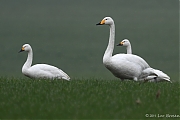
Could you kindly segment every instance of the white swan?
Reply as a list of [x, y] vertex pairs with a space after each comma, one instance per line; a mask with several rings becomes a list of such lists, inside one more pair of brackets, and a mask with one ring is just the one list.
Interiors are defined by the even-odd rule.
[[64, 72], [60, 69], [54, 66], [53, 66], [46, 64], [38, 64], [31, 66], [32, 64], [33, 56], [33, 52], [31, 46], [28, 44], [24, 44], [19, 52], [26, 51], [28, 52], [28, 56], [26, 61], [22, 68], [22, 73], [26, 76], [32, 78], [49, 79], [61, 79], [70, 80], [70, 77]]
[[[159, 75], [157, 76], [153, 76], [155, 75], [149, 76], [146, 78], [145, 79], [145, 80], [149, 80], [151, 82], [155, 82], [166, 81], [171, 82], [170, 79], [170, 77], [166, 74], [159, 70], [155, 69], [154, 70], [155, 74]], [[127, 50], [127, 54], [132, 54], [132, 50], [130, 41], [127, 39], [125, 39], [121, 41], [117, 46], [125, 46]]]
[[126, 79], [138, 81], [136, 80], [143, 80], [147, 77], [151, 75], [157, 76], [154, 72], [154, 70], [147, 64], [145, 60], [140, 57], [136, 55], [130, 54], [117, 54], [113, 56], [112, 55], [114, 47], [115, 35], [115, 25], [113, 19], [110, 17], [106, 17], [99, 23], [95, 25], [109, 25], [110, 28], [110, 32], [109, 41], [108, 45], [103, 57], [103, 63], [107, 69], [111, 71], [114, 75], [115, 76], [123, 80]]
[[130, 41], [127, 39], [125, 39], [121, 41], [117, 46], [125, 46], [127, 50], [127, 54], [132, 54], [132, 50]]

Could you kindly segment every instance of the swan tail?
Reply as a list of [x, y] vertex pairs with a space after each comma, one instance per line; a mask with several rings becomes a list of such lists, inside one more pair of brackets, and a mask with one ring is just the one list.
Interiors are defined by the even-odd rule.
[[[155, 72], [153, 68], [147, 68], [144, 70], [143, 71], [139, 78], [142, 79], [147, 79], [145, 80], [153, 79], [153, 78], [158, 76], [156, 72]], [[150, 76], [152, 77], [149, 77]]]
[[169, 76], [163, 72], [159, 70], [155, 69], [152, 69], [154, 74], [156, 74], [156, 76], [152, 75], [149, 76], [145, 78], [145, 80], [149, 80], [151, 82], [157, 82], [164, 81], [171, 82], [172, 83]]
[[156, 69], [154, 69], [155, 73], [158, 75], [156, 79], [160, 81], [164, 80], [165, 81], [171, 82], [170, 77], [168, 75], [161, 71]]
[[156, 82], [165, 81], [171, 82], [170, 77], [168, 75], [161, 71], [156, 69], [150, 68], [148, 68], [144, 70], [142, 76], [141, 74], [141, 79], [144, 79], [144, 81]]
[[59, 76], [59, 80], [60, 79], [68, 80], [69, 82], [70, 78], [65, 72], [64, 72], [60, 69], [59, 69], [61, 76]]
[[67, 77], [62, 77], [62, 79], [70, 81], [70, 77], [69, 76]]

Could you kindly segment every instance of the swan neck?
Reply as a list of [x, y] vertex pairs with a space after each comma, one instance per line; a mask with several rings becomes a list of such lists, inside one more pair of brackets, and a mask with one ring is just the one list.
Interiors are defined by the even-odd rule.
[[111, 58], [112, 56], [112, 55], [114, 48], [115, 34], [115, 24], [114, 23], [110, 25], [110, 29], [109, 42], [106, 50], [103, 58], [104, 60], [107, 59]]
[[127, 54], [132, 54], [132, 50], [131, 45], [132, 44], [128, 45], [126, 49], [127, 49]]
[[32, 49], [28, 52], [28, 56], [26, 61], [24, 65], [23, 64], [23, 68], [27, 69], [31, 67], [32, 63], [33, 55]]

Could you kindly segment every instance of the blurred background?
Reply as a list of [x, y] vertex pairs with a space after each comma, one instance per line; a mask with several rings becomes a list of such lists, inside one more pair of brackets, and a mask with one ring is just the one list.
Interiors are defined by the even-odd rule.
[[[109, 35], [109, 26], [95, 26], [106, 16], [110, 16], [115, 20], [116, 30], [115, 45], [125, 38], [129, 39], [132, 45], [133, 53], [139, 55], [147, 61], [151, 67], [161, 70], [169, 75], [172, 80], [179, 81], [179, 10], [179, 1], [175, 0], [135, 0], [92, 0], [88, 1], [80, 0], [38, 0], [34, 1], [30, 0], [1, 0], [0, 3], [0, 76], [24, 77], [21, 72], [21, 69], [27, 57], [27, 52], [18, 53], [24, 43], [28, 43], [32, 46], [34, 54], [33, 64], [41, 63], [45, 63], [56, 66], [60, 68], [73, 78], [88, 78], [117, 79], [106, 69], [102, 63], [102, 58], [108, 43]], [[125, 48], [115, 46], [114, 54], [127, 52]]]

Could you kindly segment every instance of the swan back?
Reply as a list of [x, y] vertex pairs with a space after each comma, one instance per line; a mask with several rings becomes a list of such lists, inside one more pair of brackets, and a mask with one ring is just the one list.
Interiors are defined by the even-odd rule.
[[[112, 57], [114, 59], [119, 59], [121, 62], [121, 60], [125, 62], [130, 62], [141, 66], [143, 68], [141, 69], [149, 68], [150, 67], [146, 61], [142, 58], [136, 55], [132, 54], [117, 54]], [[132, 64], [128, 65], [131, 66], [131, 65]]]
[[48, 79], [61, 79], [70, 80], [70, 77], [64, 72], [60, 69], [54, 66], [53, 66], [46, 64], [37, 64], [32, 66], [28, 69], [24, 69], [22, 70], [23, 74], [24, 74], [29, 77], [31, 78], [35, 78]]

